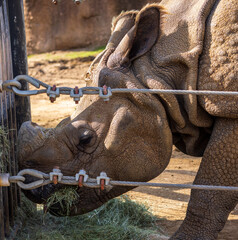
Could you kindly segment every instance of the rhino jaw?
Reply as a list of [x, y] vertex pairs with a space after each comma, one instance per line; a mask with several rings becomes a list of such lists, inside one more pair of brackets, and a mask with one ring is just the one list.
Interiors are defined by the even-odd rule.
[[[133, 188], [123, 187], [114, 187], [109, 190], [103, 190], [93, 188], [81, 187], [75, 187], [74, 191], [75, 190], [77, 194], [77, 198], [70, 202], [70, 206], [65, 200], [59, 202], [55, 202], [51, 203], [49, 207], [47, 207], [47, 212], [53, 215], [58, 216], [69, 216], [80, 215], [91, 211], [99, 207], [105, 203], [109, 200], [122, 194]], [[72, 187], [59, 184], [56, 185], [52, 184], [48, 184], [48, 185], [31, 190], [23, 190], [26, 197], [32, 201], [39, 204], [43, 204], [47, 206], [49, 198], [55, 193], [63, 189], [66, 190], [67, 195], [67, 189]]]

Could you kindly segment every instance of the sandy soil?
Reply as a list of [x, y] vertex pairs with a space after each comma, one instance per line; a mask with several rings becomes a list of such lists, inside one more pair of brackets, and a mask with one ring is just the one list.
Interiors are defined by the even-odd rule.
[[[139, 187], [128, 193], [131, 198], [137, 201], [142, 202], [150, 206], [152, 212], [158, 216], [161, 220], [158, 221], [158, 225], [164, 229], [165, 235], [170, 236], [177, 230], [185, 216], [187, 205], [189, 200], [190, 190], [180, 189], [163, 189]], [[83, 87], [85, 84], [83, 80], [86, 72], [89, 66], [90, 62], [78, 60], [49, 61], [45, 61], [43, 55], [42, 58], [34, 57], [29, 59], [29, 75], [39, 79], [51, 85], [55, 84], [58, 86]], [[44, 95], [40, 95], [31, 97], [32, 113], [32, 120], [45, 127], [53, 127], [58, 124], [61, 120], [69, 116], [74, 110], [76, 106], [72, 99], [67, 96], [62, 96], [57, 99], [55, 103], [50, 103], [48, 97]], [[169, 165], [165, 171], [158, 177], [152, 180], [152, 182], [171, 183], [192, 183], [199, 167], [201, 159], [199, 158], [191, 158], [179, 152], [174, 151], [173, 156]], [[238, 204], [235, 209], [230, 215], [225, 227], [219, 236], [219, 240], [238, 240]], [[162, 239], [155, 236], [153, 239]]]

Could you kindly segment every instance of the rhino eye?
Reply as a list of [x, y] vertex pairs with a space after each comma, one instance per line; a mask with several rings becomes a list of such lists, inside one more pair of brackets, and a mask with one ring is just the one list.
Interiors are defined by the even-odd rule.
[[80, 139], [79, 144], [82, 145], [86, 145], [90, 144], [91, 141], [93, 137], [92, 135], [83, 135], [85, 136], [81, 136]]
[[79, 145], [82, 146], [92, 145], [93, 143], [94, 133], [91, 131], [87, 129], [88, 130], [83, 130], [85, 131], [81, 132], [79, 139]]
[[81, 128], [78, 133], [77, 142], [76, 146], [78, 150], [87, 153], [89, 153], [95, 150], [96, 147], [97, 137], [95, 132], [89, 129]]

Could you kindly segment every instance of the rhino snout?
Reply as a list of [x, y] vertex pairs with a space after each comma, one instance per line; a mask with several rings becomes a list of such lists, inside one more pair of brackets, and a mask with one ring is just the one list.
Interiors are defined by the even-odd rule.
[[35, 123], [31, 122], [32, 121], [28, 121], [23, 123], [19, 131], [18, 138], [18, 144], [20, 145], [24, 145], [25, 143], [32, 142], [32, 141], [36, 143], [36, 144], [42, 142], [40, 141], [42, 138], [42, 141], [45, 134], [44, 131], [45, 129], [41, 127]]
[[24, 161], [30, 157], [36, 149], [38, 149], [44, 145], [45, 139], [47, 134], [45, 129], [34, 123], [30, 121], [26, 121], [28, 122], [23, 123], [19, 131], [18, 135], [17, 148], [17, 152], [19, 163], [21, 168], [24, 167]]

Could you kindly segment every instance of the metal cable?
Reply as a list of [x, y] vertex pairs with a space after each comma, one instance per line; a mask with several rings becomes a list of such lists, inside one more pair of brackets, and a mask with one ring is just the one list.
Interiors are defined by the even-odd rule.
[[158, 183], [139, 182], [117, 181], [113, 181], [113, 180], [109, 183], [113, 186], [132, 186], [137, 187], [141, 186], [152, 187], [171, 188], [194, 189], [207, 190], [211, 190], [228, 191], [238, 191], [238, 187], [225, 186], [221, 186], [203, 185], [183, 184], [176, 184]]
[[[157, 89], [138, 89], [116, 88], [112, 89], [109, 87], [104, 86], [102, 87], [85, 87], [81, 88], [75, 87], [76, 88], [64, 87], [56, 87], [55, 85], [51, 86], [39, 80], [26, 75], [19, 75], [12, 80], [4, 81], [0, 87], [0, 89], [8, 91], [12, 91], [16, 94], [20, 96], [29, 96], [41, 94], [47, 94], [53, 103], [60, 94], [69, 95], [77, 104], [83, 95], [97, 95], [105, 101], [109, 101], [109, 100], [113, 93], [128, 93], [161, 94], [165, 94], [186, 95], [190, 94], [195, 95], [206, 95], [229, 96], [238, 96], [238, 91], [222, 91], [200, 90], [179, 90]], [[21, 85], [20, 81], [22, 81], [24, 80], [31, 84], [37, 88], [42, 87], [46, 89], [30, 90], [21, 90]]]
[[[26, 190], [30, 190], [34, 189], [50, 184], [77, 185], [92, 188], [110, 189], [114, 186], [124, 186], [137, 187], [141, 186], [148, 187], [173, 188], [192, 189], [206, 190], [227, 191], [238, 191], [238, 187], [232, 186], [220, 186], [204, 185], [182, 184], [157, 183], [143, 182], [119, 181], [111, 180], [103, 171], [96, 179], [92, 178], [89, 178], [84, 170], [80, 170], [76, 176], [64, 176], [58, 168], [52, 170], [54, 171], [48, 174], [36, 170], [30, 169], [25, 169], [20, 171], [17, 176], [9, 176], [9, 173], [0, 174], [0, 186], [8, 186], [12, 183], [17, 183], [19, 187]], [[24, 175], [29, 175], [38, 179], [30, 183], [24, 183], [25, 179]], [[56, 176], [56, 182], [54, 181]]]
[[190, 94], [194, 95], [214, 95], [233, 96], [238, 96], [238, 92], [234, 91], [216, 91], [198, 90], [175, 90], [157, 89], [130, 89], [114, 88], [116, 89], [111, 89], [111, 92], [114, 93], [142, 93], [161, 94], [167, 94], [186, 95]]
[[[51, 102], [55, 101], [56, 97], [60, 97], [60, 94], [70, 95], [74, 100], [77, 103], [84, 94], [91, 95], [96, 94], [107, 102], [112, 94], [113, 93], [139, 93], [162, 94], [180, 94], [207, 95], [238, 96], [238, 91], [214, 91], [182, 90], [149, 89], [126, 89], [118, 88], [112, 89], [109, 87], [88, 87], [78, 88], [60, 87], [58, 88], [54, 85], [53, 87], [41, 81], [26, 75], [19, 75], [12, 80], [4, 81], [0, 87], [1, 90], [12, 91], [16, 94], [22, 96], [28, 96], [46, 93], [50, 98]], [[12, 183], [17, 183], [21, 188], [30, 190], [55, 182], [51, 179], [51, 174], [63, 178], [57, 180], [57, 183], [69, 185], [77, 185], [80, 183], [74, 179], [76, 177], [68, 176], [63, 176], [62, 173], [55, 172], [47, 174], [31, 169], [27, 169], [19, 172], [17, 176], [10, 177], [9, 174], [0, 174], [0, 186], [8, 186]], [[117, 181], [110, 180], [105, 174], [98, 178], [106, 181], [106, 185], [115, 186], [144, 186], [155, 187], [178, 188], [182, 188], [210, 190], [238, 191], [238, 187], [222, 186], [193, 185], [189, 184], [175, 184], [153, 183], [139, 182]], [[82, 186], [91, 187], [99, 187], [99, 183], [97, 179], [90, 179], [85, 173], [80, 175], [88, 178], [86, 182], [81, 183]], [[21, 90], [21, 82], [23, 79], [37, 88], [41, 86], [46, 89], [32, 90]], [[23, 175], [27, 175], [27, 174], [40, 179], [34, 182], [25, 184], [25, 179]]]

